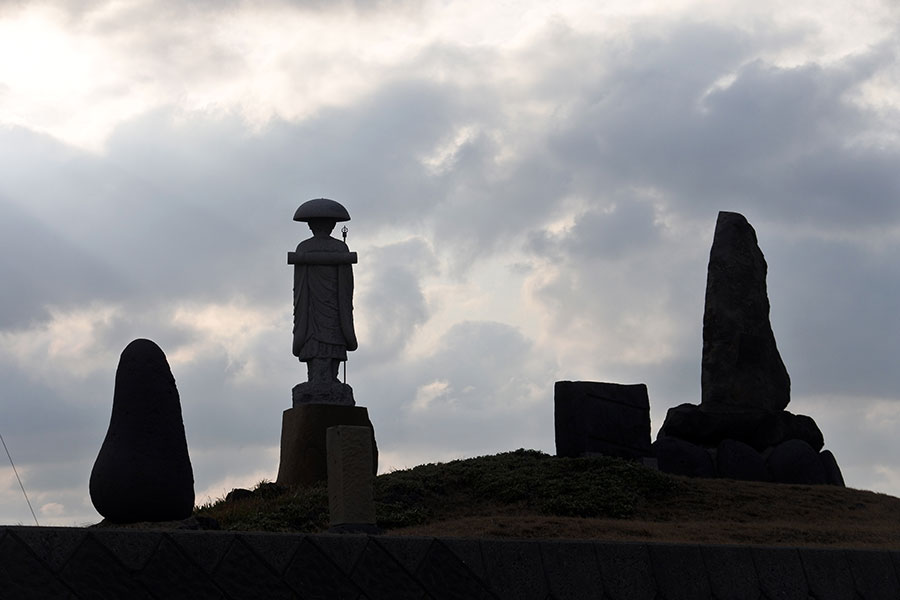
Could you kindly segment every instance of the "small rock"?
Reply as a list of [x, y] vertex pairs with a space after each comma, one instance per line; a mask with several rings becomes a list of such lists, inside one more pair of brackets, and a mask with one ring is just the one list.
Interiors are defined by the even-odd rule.
[[825, 470], [827, 484], [833, 485], [841, 487], [845, 487], [845, 483], [842, 474], [835, 457], [832, 452], [828, 450], [824, 450], [819, 455]]
[[658, 462], [659, 470], [667, 473], [692, 477], [714, 478], [716, 474], [715, 465], [711, 456], [704, 448], [680, 439], [671, 437], [658, 438], [653, 444], [652, 448]]
[[796, 415], [785, 410], [766, 415], [758, 424], [753, 434], [745, 442], [758, 449], [776, 446], [790, 439], [799, 439], [805, 441], [817, 451], [821, 450], [824, 445], [824, 438], [822, 432], [811, 417], [804, 415]]
[[722, 412], [704, 410], [701, 406], [690, 404], [682, 404], [668, 410], [664, 423], [657, 437], [674, 437], [707, 447], [716, 447], [723, 439], [731, 439], [746, 441], [752, 437], [768, 413], [758, 409], [730, 409]]
[[251, 490], [243, 488], [235, 488], [226, 494], [225, 499], [226, 502], [230, 502], [237, 501], [253, 497], [253, 493]]
[[730, 479], [750, 481], [770, 481], [771, 478], [762, 455], [749, 445], [736, 440], [726, 439], [719, 444], [716, 455], [716, 466], [719, 477]]

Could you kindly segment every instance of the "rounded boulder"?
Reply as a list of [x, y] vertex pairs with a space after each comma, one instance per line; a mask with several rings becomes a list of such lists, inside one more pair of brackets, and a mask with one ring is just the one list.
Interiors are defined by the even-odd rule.
[[91, 499], [95, 509], [111, 523], [182, 520], [191, 516], [194, 503], [193, 474], [187, 446], [179, 397], [174, 378], [164, 353], [153, 341], [137, 338], [122, 351], [116, 374], [112, 412], [108, 430], [91, 473], [89, 486]]
[[663, 472], [691, 477], [714, 478], [716, 474], [714, 462], [708, 451], [702, 447], [674, 437], [663, 437], [656, 440], [652, 446], [653, 452], [656, 457], [659, 470]]
[[716, 454], [716, 466], [719, 477], [729, 479], [752, 481], [770, 481], [771, 478], [762, 455], [751, 446], [736, 440], [726, 439], [719, 444]]
[[823, 484], [827, 483], [826, 471], [818, 452], [809, 444], [803, 440], [793, 439], [784, 442], [775, 447], [769, 455], [766, 463], [773, 480], [780, 483], [803, 484]]

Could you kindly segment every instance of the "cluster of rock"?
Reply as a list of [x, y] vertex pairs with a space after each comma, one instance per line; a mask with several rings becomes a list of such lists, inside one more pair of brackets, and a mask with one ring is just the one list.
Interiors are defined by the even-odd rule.
[[824, 448], [823, 434], [812, 418], [785, 411], [790, 399], [790, 378], [779, 353], [769, 319], [770, 308], [766, 285], [767, 265], [752, 227], [741, 214], [721, 211], [718, 216], [709, 262], [704, 315], [700, 405], [684, 404], [670, 409], [655, 441], [651, 447], [649, 407], [646, 386], [562, 381], [555, 383], [555, 419], [557, 456], [609, 455], [655, 462], [660, 470], [679, 475], [793, 483], [845, 485], [834, 455]]
[[679, 475], [788, 483], [844, 485], [842, 474], [832, 453], [823, 449], [824, 443], [821, 434], [811, 418], [786, 412], [773, 415], [761, 415], [757, 413], [733, 414], [725, 416], [703, 412], [695, 405], [683, 405], [670, 409], [665, 423], [652, 447], [660, 470]]
[[769, 317], [770, 306], [766, 286], [767, 265], [752, 227], [741, 214], [720, 211], [710, 254], [703, 323], [703, 347], [701, 371], [701, 405], [684, 404], [670, 409], [653, 448], [660, 470], [684, 475], [793, 483], [845, 485], [840, 470], [831, 451], [823, 451], [824, 438], [814, 420], [807, 416], [793, 414], [785, 410], [790, 400], [790, 378], [777, 348]]

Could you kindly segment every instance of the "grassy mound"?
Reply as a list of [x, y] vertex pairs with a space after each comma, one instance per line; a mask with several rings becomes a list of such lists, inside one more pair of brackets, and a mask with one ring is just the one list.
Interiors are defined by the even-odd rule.
[[[378, 525], [390, 535], [544, 538], [875, 548], [900, 549], [900, 499], [882, 494], [832, 486], [795, 485], [713, 479], [690, 479], [662, 474], [632, 462], [606, 457], [571, 459], [554, 457], [532, 450], [517, 451], [439, 464], [429, 464], [376, 477], [374, 492]], [[245, 490], [195, 510], [196, 517], [214, 517], [223, 529], [315, 533], [329, 528], [326, 485], [290, 490], [264, 481], [252, 492]]]
[[[609, 457], [582, 459], [556, 458], [538, 451], [522, 449], [512, 452], [438, 464], [427, 464], [378, 476], [374, 488], [377, 523], [386, 531], [467, 516], [523, 512], [549, 516], [629, 519], [646, 503], [663, 502], [683, 485], [676, 479], [631, 462]], [[317, 532], [328, 528], [327, 490], [324, 484], [309, 488], [288, 490], [263, 481], [251, 494], [239, 499], [224, 499], [199, 507], [196, 514], [217, 519], [224, 529], [270, 531]]]

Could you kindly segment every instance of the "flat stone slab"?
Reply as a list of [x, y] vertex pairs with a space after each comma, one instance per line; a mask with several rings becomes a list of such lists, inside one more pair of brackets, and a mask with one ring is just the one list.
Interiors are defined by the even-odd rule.
[[644, 384], [625, 385], [613, 383], [578, 381], [556, 381], [554, 392], [554, 409], [556, 452], [558, 456], [576, 457], [600, 454], [625, 458], [639, 458], [650, 456], [650, 418], [647, 388]]
[[16, 526], [0, 528], [0, 585], [12, 597], [103, 597], [162, 598], [166, 597], [377, 598], [553, 599], [604, 598], [611, 600], [702, 598], [855, 598], [899, 598], [900, 584], [893, 569], [894, 553], [889, 551], [837, 549], [825, 550], [709, 545], [550, 540], [518, 540], [349, 535], [310, 535], [255, 532], [108, 530]]

